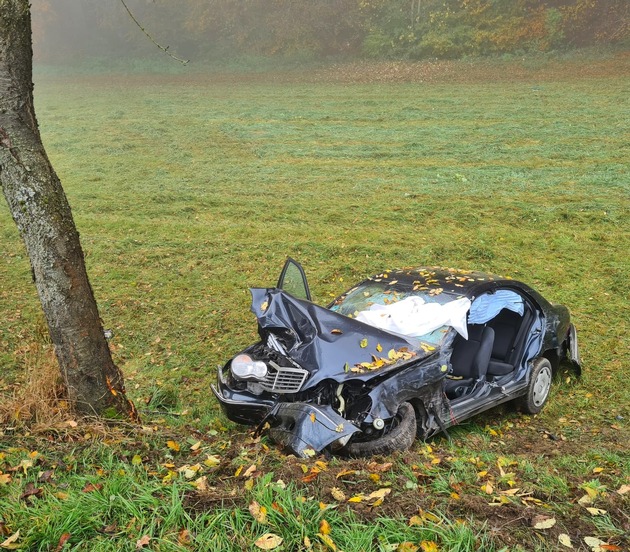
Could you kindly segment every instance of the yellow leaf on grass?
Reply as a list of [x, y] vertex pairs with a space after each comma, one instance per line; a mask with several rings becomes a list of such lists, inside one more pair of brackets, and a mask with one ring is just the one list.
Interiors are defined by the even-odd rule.
[[276, 548], [282, 544], [283, 540], [281, 537], [272, 533], [266, 533], [254, 542], [255, 546], [263, 550], [272, 550]]
[[349, 499], [348, 498], [348, 502], [355, 503], [363, 502], [364, 496], [359, 494], [354, 496]]
[[317, 533], [317, 535], [322, 542], [331, 550], [335, 552], [337, 551], [337, 547], [331, 537], [325, 534], [319, 533]]
[[421, 550], [424, 552], [438, 552], [439, 549], [437, 544], [433, 541], [422, 541], [420, 545]]
[[419, 550], [419, 546], [414, 544], [414, 543], [407, 541], [399, 544], [398, 545], [395, 549], [396, 552], [416, 552]]
[[558, 535], [558, 541], [564, 546], [568, 548], [573, 549], [573, 546], [570, 538], [568, 534], [567, 534], [561, 533], [563, 534]]
[[628, 494], [626, 493], [630, 492], [630, 485], [628, 484], [624, 484], [626, 485], [622, 485], [616, 492], [621, 495]]
[[4, 474], [0, 473], [0, 485], [6, 485], [11, 482], [11, 475], [9, 474]]
[[168, 440], [167, 443], [167, 447], [175, 452], [179, 452], [180, 450], [180, 446], [177, 442], [172, 440]]
[[238, 477], [241, 473], [243, 469], [243, 467], [241, 464], [236, 470], [234, 474], [235, 477]]
[[423, 525], [424, 521], [420, 516], [416, 515], [414, 515], [409, 519], [408, 524], [410, 526], [419, 526]]
[[132, 465], [137, 466], [142, 464], [142, 457], [139, 455], [137, 454], [133, 456], [132, 461], [131, 460]]
[[598, 493], [598, 491], [588, 486], [584, 486], [583, 488], [587, 493], [589, 496], [589, 497], [593, 499], [597, 497]]
[[533, 527], [540, 530], [544, 529], [548, 529], [552, 527], [556, 524], [556, 518], [546, 518], [541, 516], [537, 516], [539, 517], [534, 518], [534, 522]]
[[319, 529], [320, 533], [326, 535], [330, 534], [331, 530], [330, 524], [324, 519], [323, 518], [320, 522]]
[[220, 459], [218, 456], [214, 455], [208, 455], [207, 458], [203, 463], [208, 467], [214, 467], [219, 465], [220, 463]]
[[266, 507], [260, 505], [257, 501], [253, 501], [248, 507], [249, 511], [252, 516], [258, 523], [265, 524], [267, 520], [267, 511]]
[[20, 531], [21, 530], [17, 530], [14, 534], [10, 536], [0, 544], [0, 548], [11, 549], [17, 549], [21, 547], [21, 545], [17, 544], [17, 540], [19, 539]]
[[597, 474], [603, 472], [605, 468], [597, 467], [592, 470], [593, 475], [594, 474]]

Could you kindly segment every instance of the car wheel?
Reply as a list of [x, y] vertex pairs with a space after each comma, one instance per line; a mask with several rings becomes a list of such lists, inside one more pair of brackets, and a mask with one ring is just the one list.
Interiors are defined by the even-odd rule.
[[521, 400], [520, 407], [523, 412], [530, 414], [536, 414], [540, 412], [547, 401], [550, 392], [553, 375], [552, 367], [550, 361], [543, 356], [534, 360], [526, 395]]
[[399, 407], [397, 415], [392, 422], [392, 425], [387, 432], [371, 440], [351, 442], [342, 449], [340, 453], [346, 456], [357, 457], [362, 457], [380, 454], [387, 454], [399, 450], [406, 450], [413, 444], [416, 434], [417, 429], [415, 412], [413, 406], [407, 402], [403, 402]]

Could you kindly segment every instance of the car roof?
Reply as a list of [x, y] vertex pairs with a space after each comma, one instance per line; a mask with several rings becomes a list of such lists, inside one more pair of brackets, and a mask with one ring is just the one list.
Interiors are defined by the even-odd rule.
[[426, 290], [434, 290], [468, 297], [472, 299], [482, 293], [502, 287], [510, 287], [520, 289], [527, 292], [531, 291], [529, 287], [519, 281], [489, 273], [451, 268], [433, 266], [431, 267], [421, 267], [405, 268], [382, 272], [367, 279], [362, 283], [372, 281], [383, 282], [395, 289], [406, 290], [412, 289], [421, 291]]

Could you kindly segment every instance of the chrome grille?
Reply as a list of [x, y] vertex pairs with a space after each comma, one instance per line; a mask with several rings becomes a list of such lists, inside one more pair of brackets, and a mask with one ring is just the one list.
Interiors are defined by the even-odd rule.
[[308, 376], [308, 372], [302, 368], [282, 367], [273, 362], [268, 362], [268, 372], [266, 377], [260, 384], [262, 388], [269, 392], [284, 393], [294, 393], [299, 391]]

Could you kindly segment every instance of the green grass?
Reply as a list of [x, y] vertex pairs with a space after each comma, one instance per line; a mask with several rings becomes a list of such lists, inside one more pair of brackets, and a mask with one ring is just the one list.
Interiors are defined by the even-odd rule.
[[[536, 418], [520, 417], [503, 408], [453, 430], [453, 445], [439, 438], [432, 445], [441, 462], [435, 465], [419, 443], [406, 459], [398, 458], [385, 479], [400, 499], [376, 521], [378, 511], [325, 510], [335, 542], [343, 550], [387, 549], [389, 543], [434, 540], [445, 549], [554, 550], [562, 524], [576, 544], [578, 531], [618, 543], [627, 520], [614, 508], [615, 490], [628, 481], [628, 301], [630, 294], [630, 210], [628, 70], [621, 59], [620, 73], [592, 78], [565, 74], [510, 83], [496, 75], [462, 82], [344, 84], [239, 76], [214, 81], [212, 75], [39, 77], [34, 93], [43, 139], [71, 203], [87, 257], [88, 270], [106, 328], [113, 328], [112, 350], [148, 426], [173, 428], [179, 441], [200, 430], [207, 450], [229, 464], [220, 477], [208, 471], [209, 485], [223, 485], [237, 467], [257, 461], [265, 476], [284, 470], [281, 455], [247, 451], [243, 430], [224, 421], [209, 391], [218, 365], [257, 337], [247, 287], [273, 285], [287, 254], [303, 262], [316, 302], [325, 303], [362, 277], [393, 267], [434, 264], [492, 271], [525, 280], [552, 301], [569, 305], [579, 333], [585, 373], [581, 382], [559, 382], [546, 409]], [[194, 491], [188, 482], [163, 482], [169, 451], [162, 441], [133, 445], [150, 455], [140, 468], [120, 459], [119, 446], [80, 445], [71, 468], [53, 467], [70, 497], [62, 500], [47, 492], [27, 508], [19, 497], [38, 474], [6, 471], [17, 464], [10, 447], [19, 440], [28, 449], [47, 447], [41, 454], [67, 453], [73, 439], [57, 444], [0, 435], [0, 470], [13, 474], [11, 485], [0, 486], [1, 518], [34, 549], [54, 549], [64, 531], [72, 534], [72, 550], [135, 550], [136, 540], [148, 533], [159, 550], [185, 549], [176, 536], [184, 528], [217, 549], [246, 549], [267, 529], [286, 538], [285, 550], [297, 549], [303, 535], [317, 542], [318, 500], [296, 503], [298, 496], [325, 498], [329, 487], [286, 480], [289, 490], [271, 491], [262, 475], [244, 500], [257, 500], [271, 509], [274, 501], [303, 520], [274, 514], [272, 526], [258, 527], [242, 502], [231, 508], [215, 503], [204, 513], [184, 507], [183, 496]], [[30, 278], [27, 259], [5, 204], [0, 206], [0, 393], [11, 394], [30, 362], [28, 344], [46, 342], [45, 326]], [[544, 505], [508, 497], [517, 521], [508, 530], [478, 509], [493, 499], [480, 487], [490, 480], [496, 489], [509, 490], [496, 462], [512, 458], [515, 484]], [[598, 491], [596, 503], [609, 513], [593, 518], [575, 503], [594, 478], [607, 489]], [[550, 512], [560, 520], [555, 533], [536, 532], [524, 521], [534, 511]], [[406, 525], [419, 507], [436, 512], [444, 521], [424, 529]], [[98, 492], [81, 493], [98, 463], [111, 475]], [[98, 531], [116, 520], [119, 534], [115, 539]], [[366, 469], [356, 488], [372, 486]], [[242, 496], [244, 480], [229, 483]], [[191, 459], [174, 455], [176, 468]]]

